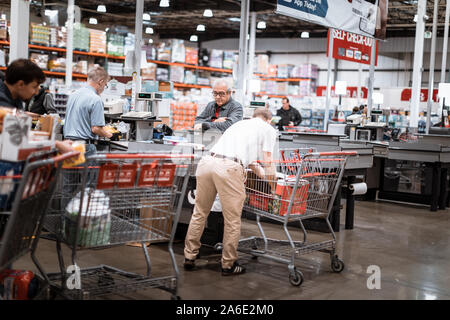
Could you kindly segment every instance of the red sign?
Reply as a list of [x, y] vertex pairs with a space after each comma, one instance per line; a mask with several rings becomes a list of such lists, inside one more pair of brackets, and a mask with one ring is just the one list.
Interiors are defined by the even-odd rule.
[[[375, 67], [378, 62], [378, 41], [368, 37], [340, 30], [334, 29], [329, 29], [328, 36], [328, 44], [330, 39], [330, 32], [333, 32], [333, 59], [344, 60], [364, 64], [370, 65], [371, 61], [372, 44], [376, 41]], [[327, 57], [329, 50], [327, 47]]]
[[[403, 90], [401, 94], [401, 101], [410, 101], [411, 99], [412, 94], [412, 90], [411, 88], [407, 88]], [[420, 102], [427, 102], [428, 100], [428, 89], [421, 89], [420, 100]], [[434, 89], [433, 92], [433, 97], [432, 97], [434, 102], [439, 102], [438, 93], [438, 89]]]
[[[357, 98], [358, 96], [357, 97], [358, 88], [356, 87], [347, 87], [347, 95], [342, 97], [351, 98]], [[321, 97], [326, 96], [327, 92], [327, 87], [325, 86], [318, 86], [316, 92], [316, 96]], [[366, 87], [362, 87], [361, 90], [361, 98], [366, 99], [367, 99], [368, 94], [368, 90]], [[331, 88], [331, 95], [332, 97], [336, 97], [339, 96], [335, 94], [335, 88], [333, 85]]]

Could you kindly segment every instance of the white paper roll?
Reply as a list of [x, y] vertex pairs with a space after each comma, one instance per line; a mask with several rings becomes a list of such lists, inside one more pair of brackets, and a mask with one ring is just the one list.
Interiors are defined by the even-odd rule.
[[367, 193], [367, 184], [365, 183], [357, 183], [355, 184], [351, 184], [349, 188], [353, 195], [363, 195]]

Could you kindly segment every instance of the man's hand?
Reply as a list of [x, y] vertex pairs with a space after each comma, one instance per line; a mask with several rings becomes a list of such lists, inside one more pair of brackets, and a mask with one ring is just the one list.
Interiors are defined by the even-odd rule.
[[67, 153], [75, 150], [73, 148], [72, 145], [73, 141], [69, 140], [64, 140], [66, 141], [55, 141], [55, 146], [61, 154]]
[[198, 125], [197, 123], [194, 127], [194, 130], [197, 131], [201, 131], [202, 129], [202, 125], [200, 122]]
[[293, 122], [289, 122], [289, 126], [292, 126], [290, 127], [294, 126], [294, 123]]
[[227, 118], [225, 117], [221, 117], [223, 118], [219, 118], [214, 121], [215, 122], [219, 122], [219, 123], [227, 121]]

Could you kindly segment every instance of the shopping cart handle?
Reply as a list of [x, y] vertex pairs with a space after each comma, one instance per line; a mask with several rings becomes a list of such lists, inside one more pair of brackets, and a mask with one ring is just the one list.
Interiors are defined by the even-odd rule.
[[103, 155], [99, 155], [98, 158], [102, 158], [104, 157], [107, 159], [173, 159], [188, 158], [193, 159], [195, 155], [189, 154], [105, 154]]
[[356, 156], [357, 154], [357, 152], [355, 151], [346, 151], [344, 152], [327, 152], [311, 153], [308, 155], [315, 156]]
[[50, 159], [56, 164], [63, 161], [67, 160], [74, 157], [78, 157], [80, 154], [80, 152], [78, 151], [70, 151], [72, 152], [65, 153], [52, 158]]

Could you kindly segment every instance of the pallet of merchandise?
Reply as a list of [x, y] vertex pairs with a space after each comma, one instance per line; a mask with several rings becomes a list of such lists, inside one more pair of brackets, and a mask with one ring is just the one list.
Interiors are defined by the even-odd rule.
[[104, 31], [89, 29], [90, 40], [89, 44], [90, 44], [89, 48], [90, 47], [89, 51], [94, 53], [98, 53], [105, 54], [106, 52], [106, 42], [107, 44], [106, 32]]

